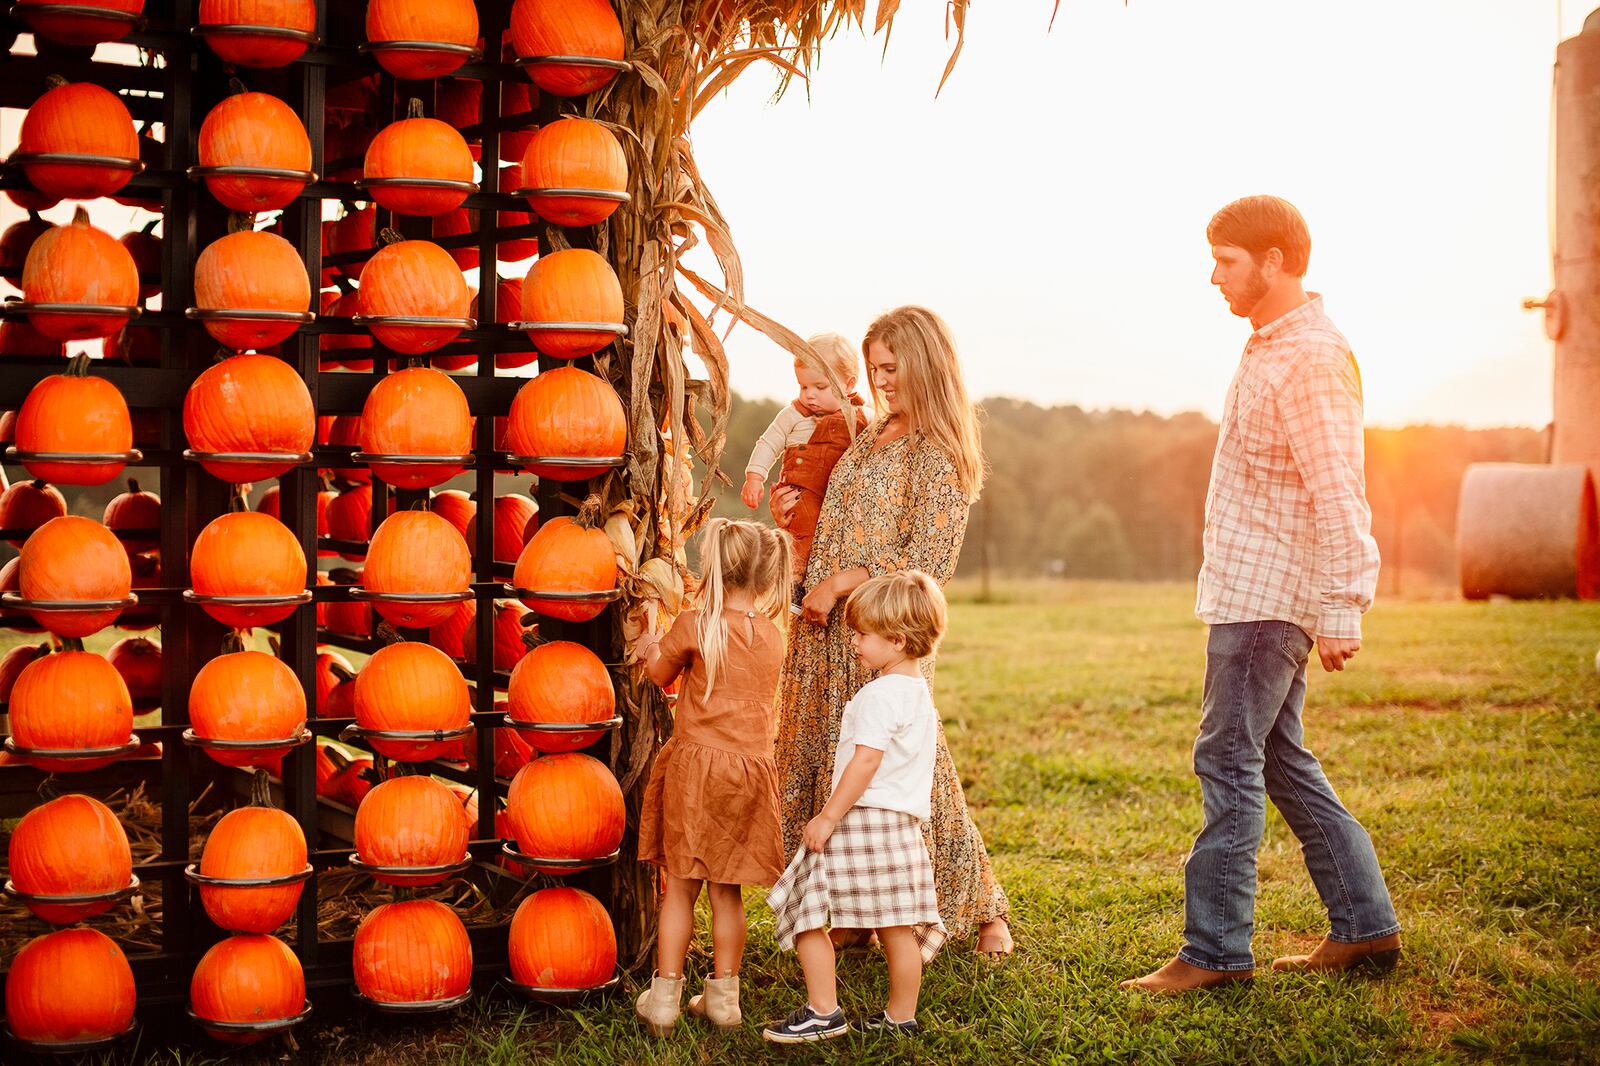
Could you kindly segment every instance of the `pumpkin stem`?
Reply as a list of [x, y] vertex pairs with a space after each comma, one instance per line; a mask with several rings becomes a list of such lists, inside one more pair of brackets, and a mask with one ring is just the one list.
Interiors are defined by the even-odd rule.
[[70, 81], [60, 74], [52, 73], [46, 77], [45, 82], [46, 90], [53, 90], [68, 85]]
[[159, 217], [155, 217], [142, 228], [141, 232], [145, 234], [153, 234], [154, 228], [163, 220]]
[[532, 650], [550, 642], [548, 639], [542, 636], [535, 625], [528, 623], [526, 619], [538, 617], [533, 612], [523, 615], [522, 622], [524, 629], [520, 638], [522, 643], [527, 649]]
[[379, 239], [380, 245], [386, 247], [392, 244], [404, 241], [405, 237], [397, 230], [390, 227], [384, 227], [379, 234]]
[[341, 771], [350, 765], [352, 761], [343, 749], [331, 744], [317, 744], [316, 746], [319, 751], [327, 755], [336, 772]]
[[574, 521], [581, 527], [587, 529], [596, 528], [599, 524], [600, 513], [603, 503], [600, 496], [596, 494], [590, 494], [584, 500]]
[[395, 627], [386, 621], [377, 626], [375, 637], [379, 644], [383, 646], [403, 642], [403, 638]]
[[65, 651], [85, 651], [82, 639], [77, 637], [62, 637], [60, 640], [60, 650]]
[[248, 212], [234, 212], [229, 215], [227, 226], [227, 232], [231, 234], [244, 231], [253, 230], [255, 221], [255, 214]]
[[245, 93], [250, 91], [240, 78], [236, 76], [231, 76], [228, 81], [229, 89], [231, 93], [236, 95]]
[[56, 785], [57, 781], [55, 772], [51, 772], [42, 780], [37, 790], [38, 796], [47, 801], [54, 800], [61, 795]]
[[413, 119], [424, 117], [424, 105], [420, 98], [413, 97], [408, 101], [406, 118]]
[[345, 665], [336, 661], [329, 663], [329, 672], [339, 679], [340, 684], [351, 682], [356, 679], [356, 673]]
[[257, 767], [253, 773], [250, 794], [250, 804], [254, 806], [273, 808], [269, 773], [264, 767]]
[[126, 482], [128, 488], [128, 492], [135, 495], [141, 492], [137, 480], [133, 478], [128, 478]]
[[79, 204], [75, 209], [71, 222], [74, 225], [82, 225], [86, 226], [90, 225], [90, 219], [85, 207]]
[[328, 571], [328, 576], [337, 585], [353, 585], [360, 582], [360, 574], [356, 569], [345, 567], [334, 567]]
[[76, 378], [81, 378], [87, 376], [90, 361], [87, 352], [80, 352], [69, 359], [64, 376]]
[[[241, 631], [235, 629], [228, 632], [222, 639], [219, 650], [224, 654], [238, 653], [246, 650], [246, 644]], [[279, 651], [276, 638], [269, 636], [269, 643], [272, 647], [273, 652], [276, 656]]]

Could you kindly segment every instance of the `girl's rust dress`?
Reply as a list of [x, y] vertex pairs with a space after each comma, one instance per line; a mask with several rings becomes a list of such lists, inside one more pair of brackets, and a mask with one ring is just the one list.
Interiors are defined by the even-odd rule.
[[[808, 591], [836, 572], [863, 566], [872, 576], [910, 569], [924, 570], [943, 586], [954, 575], [970, 508], [952, 460], [933, 442], [913, 432], [872, 451], [886, 420], [882, 416], [857, 437], [833, 470], [817, 525], [805, 582]], [[800, 620], [793, 624], [778, 697], [778, 728], [774, 755], [779, 770], [784, 856], [797, 851], [805, 824], [822, 809], [830, 795], [833, 760], [844, 705], [870, 678], [853, 653], [841, 600], [824, 628]], [[979, 831], [972, 820], [940, 726], [930, 816], [924, 830], [933, 863], [939, 913], [952, 939], [964, 938], [985, 922], [1008, 915], [1009, 902], [993, 871]], [[923, 670], [932, 685], [934, 660], [928, 659]]]
[[681, 613], [660, 645], [663, 659], [681, 670], [673, 736], [656, 756], [640, 810], [639, 859], [662, 866], [671, 876], [721, 883], [771, 885], [783, 871], [776, 771], [772, 756], [773, 701], [784, 653], [784, 636], [769, 619], [758, 613], [728, 609], [723, 612], [729, 633], [711, 698], [705, 699], [706, 674], [698, 643], [698, 610]]

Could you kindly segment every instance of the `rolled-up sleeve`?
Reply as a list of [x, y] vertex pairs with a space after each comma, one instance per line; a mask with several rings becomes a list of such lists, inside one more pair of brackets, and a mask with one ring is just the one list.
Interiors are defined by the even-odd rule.
[[874, 576], [914, 569], [928, 573], [942, 586], [954, 576], [967, 525], [970, 503], [951, 460], [934, 444], [922, 439], [909, 459], [907, 505], [899, 520], [897, 539], [867, 561], [867, 571]]

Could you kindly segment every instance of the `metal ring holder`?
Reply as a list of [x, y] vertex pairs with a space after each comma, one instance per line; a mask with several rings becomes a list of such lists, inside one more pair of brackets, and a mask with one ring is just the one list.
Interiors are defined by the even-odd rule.
[[469, 985], [468, 990], [460, 995], [445, 999], [425, 1001], [382, 1001], [373, 999], [358, 991], [351, 994], [355, 999], [382, 1013], [399, 1014], [424, 1014], [440, 1012], [456, 1008], [468, 1002], [472, 997], [472, 991]]
[[365, 54], [380, 54], [387, 51], [430, 52], [459, 55], [463, 57], [463, 63], [475, 61], [482, 57], [482, 52], [474, 45], [437, 41], [403, 40], [387, 40], [385, 41], [366, 41], [357, 46], [357, 52]]
[[82, 4], [50, 4], [26, 5], [18, 3], [13, 5], [10, 10], [11, 16], [33, 27], [30, 15], [67, 16], [98, 19], [102, 21], [126, 23], [130, 28], [139, 25], [143, 20], [142, 14]]
[[372, 739], [402, 743], [435, 743], [459, 739], [471, 733], [473, 728], [470, 724], [461, 727], [444, 730], [389, 730], [371, 729], [353, 724], [346, 726], [337, 736], [342, 741]]
[[[78, 166], [129, 171], [130, 177], [143, 171], [147, 165], [139, 158], [107, 156], [72, 152], [14, 152], [7, 160], [7, 165], [23, 167], [34, 165]], [[26, 12], [42, 12], [55, 5], [16, 5], [12, 10], [14, 15], [20, 10]], [[62, 8], [73, 7], [77, 14], [99, 13], [104, 9], [64, 5], [58, 5]]]
[[481, 186], [476, 182], [441, 178], [411, 177], [357, 178], [353, 183], [358, 188], [366, 189], [385, 187], [460, 191], [468, 195], [477, 193]]
[[477, 319], [469, 317], [459, 317], [400, 315], [376, 315], [358, 314], [350, 317], [352, 325], [370, 330], [374, 327], [394, 327], [461, 331], [473, 329], [477, 326]]
[[205, 737], [198, 735], [191, 726], [185, 729], [182, 735], [183, 742], [187, 745], [207, 750], [232, 751], [268, 751], [302, 746], [313, 739], [313, 735], [308, 728], [303, 727], [295, 737], [266, 740], [245, 740]]
[[625, 323], [585, 322], [512, 321], [506, 324], [510, 330], [529, 332], [583, 332], [604, 333], [617, 337], [627, 336], [629, 330]]
[[599, 472], [623, 466], [627, 459], [627, 455], [607, 456], [534, 456], [508, 455], [507, 461], [514, 466], [521, 467], [534, 474], [540, 474], [540, 467], [556, 470], [589, 471]]
[[475, 461], [475, 456], [470, 454], [458, 455], [447, 455], [370, 453], [356, 450], [350, 457], [353, 462], [368, 464], [472, 466]]
[[310, 311], [299, 312], [262, 309], [205, 308], [191, 307], [185, 310], [185, 317], [190, 320], [203, 322], [218, 321], [262, 322], [292, 322], [303, 325], [313, 322], [317, 317], [315, 313]]
[[190, 29], [191, 35], [206, 40], [210, 35], [248, 37], [269, 37], [303, 42], [310, 47], [318, 47], [321, 43], [321, 37], [314, 32], [294, 29], [290, 27], [243, 24], [198, 24]]
[[619, 728], [623, 722], [622, 716], [618, 715], [609, 719], [590, 723], [547, 722], [532, 722], [516, 719], [508, 714], [503, 714], [500, 726], [524, 732], [556, 734], [573, 734], [593, 732], [610, 732]]
[[309, 861], [301, 870], [290, 874], [267, 877], [239, 878], [222, 878], [199, 873], [197, 863], [191, 863], [184, 870], [184, 877], [193, 884], [204, 887], [231, 888], [241, 888], [276, 887], [299, 883], [310, 879], [314, 871]]
[[112, 902], [131, 897], [139, 890], [141, 883], [139, 877], [135, 874], [130, 876], [129, 884], [115, 889], [94, 893], [62, 895], [51, 895], [27, 893], [17, 889], [13, 881], [8, 879], [3, 886], [5, 894], [22, 903], [55, 906], [66, 906], [107, 902]]
[[130, 734], [130, 739], [122, 744], [95, 748], [61, 749], [27, 748], [17, 744], [14, 737], [6, 737], [3, 747], [7, 753], [25, 760], [42, 759], [67, 762], [71, 761], [112, 760], [127, 756], [143, 745], [137, 734]]
[[470, 853], [454, 863], [430, 866], [398, 866], [374, 864], [361, 859], [358, 854], [353, 853], [348, 860], [348, 865], [354, 870], [376, 878], [391, 877], [417, 878], [438, 876], [442, 879], [469, 869], [474, 861]]
[[631, 202], [631, 195], [625, 191], [587, 188], [522, 188], [513, 191], [512, 195], [526, 199], [538, 214], [538, 200], [559, 197], [561, 198], [612, 203], [619, 206]]
[[186, 169], [185, 174], [190, 180], [201, 179], [213, 176], [258, 178], [298, 182], [304, 185], [314, 183], [319, 177], [316, 171], [285, 168], [227, 164], [220, 165], [194, 165]]
[[185, 460], [203, 463], [232, 463], [300, 465], [310, 463], [314, 455], [308, 451], [292, 453], [246, 452], [223, 452], [219, 453], [197, 452], [191, 449], [185, 449], [181, 454]]
[[476, 594], [470, 589], [447, 592], [423, 593], [400, 593], [372, 591], [361, 585], [348, 586], [350, 599], [360, 602], [410, 604], [423, 606], [462, 602], [473, 599]]
[[24, 1050], [34, 1054], [51, 1055], [76, 1055], [103, 1049], [133, 1033], [139, 1024], [136, 1018], [126, 1028], [119, 1032], [105, 1037], [66, 1041], [31, 1041], [17, 1036], [8, 1023], [5, 1027], [5, 1034], [11, 1043]]
[[0, 595], [0, 604], [7, 608], [47, 614], [56, 613], [91, 613], [114, 610], [121, 611], [137, 605], [140, 601], [134, 592], [118, 599], [71, 601], [48, 601], [27, 599], [17, 592], [6, 592]]
[[182, 598], [185, 603], [203, 606], [211, 605], [231, 607], [269, 607], [299, 605], [311, 602], [313, 595], [312, 590], [305, 589], [293, 594], [275, 595], [222, 595], [197, 593], [193, 588], [183, 589]]
[[617, 588], [601, 592], [541, 591], [506, 585], [504, 596], [521, 600], [526, 598], [539, 599], [565, 603], [610, 603], [619, 599], [622, 591]]
[[502, 975], [501, 982], [522, 997], [555, 1006], [567, 1006], [591, 995], [603, 995], [616, 989], [620, 984], [622, 976], [621, 968], [617, 968], [610, 979], [600, 984], [584, 988], [557, 988], [527, 985], [515, 980], [508, 974]]
[[620, 848], [604, 856], [583, 859], [565, 858], [541, 858], [527, 855], [518, 850], [514, 841], [503, 841], [501, 848], [502, 855], [521, 865], [535, 868], [541, 871], [558, 871], [559, 875], [587, 870], [613, 864], [619, 859]]
[[631, 71], [633, 67], [630, 62], [601, 57], [574, 55], [545, 55], [539, 56], [520, 57], [514, 60], [514, 65], [520, 68], [543, 66], [561, 66], [608, 69], [620, 73]]
[[232, 1022], [212, 1020], [201, 1017], [190, 1007], [185, 1010], [191, 1020], [206, 1030], [222, 1033], [252, 1036], [268, 1036], [283, 1032], [304, 1021], [312, 1014], [312, 1003], [307, 999], [302, 1010], [296, 1014], [283, 1018], [254, 1022]]
[[121, 464], [126, 465], [141, 462], [144, 454], [140, 449], [132, 448], [124, 452], [112, 453], [46, 452], [22, 451], [10, 445], [5, 451], [5, 458], [25, 464], [34, 462], [78, 466]]

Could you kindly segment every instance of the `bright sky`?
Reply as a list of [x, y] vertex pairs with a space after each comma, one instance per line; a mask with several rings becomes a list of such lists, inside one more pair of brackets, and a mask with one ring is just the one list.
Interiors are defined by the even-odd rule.
[[[1363, 365], [1369, 423], [1546, 424], [1551, 414], [1551, 352], [1538, 315], [1519, 306], [1550, 287], [1547, 199], [1551, 77], [1558, 30], [1557, 0], [1078, 0], [1063, 0], [1053, 31], [1045, 33], [1052, 0], [974, 0], [964, 53], [939, 99], [933, 93], [947, 55], [940, 3], [912, 0], [902, 6], [889, 47], [856, 31], [827, 43], [812, 82], [772, 104], [773, 77], [755, 68], [700, 116], [693, 134], [697, 161], [732, 228], [746, 271], [748, 302], [803, 334], [830, 328], [858, 338], [876, 313], [904, 302], [927, 303], [953, 325], [973, 396], [1012, 395], [1040, 402], [1216, 414], [1250, 326], [1232, 316], [1212, 286], [1204, 227], [1213, 210], [1240, 195], [1271, 191], [1298, 204], [1314, 237], [1307, 287], [1320, 291]], [[793, 397], [790, 359], [754, 330], [740, 326], [729, 340], [733, 387], [744, 395]], [[1576, 34], [1593, 4], [1566, 0], [1561, 35]]]

